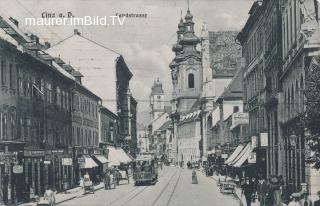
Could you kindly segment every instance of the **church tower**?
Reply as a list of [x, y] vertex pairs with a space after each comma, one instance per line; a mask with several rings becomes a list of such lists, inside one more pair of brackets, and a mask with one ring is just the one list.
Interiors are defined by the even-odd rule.
[[162, 87], [162, 83], [160, 81], [158, 77], [157, 79], [154, 83], [151, 89], [150, 98], [150, 109], [151, 107], [150, 116], [151, 120], [153, 120], [155, 119], [165, 112], [165, 109], [164, 104], [165, 106], [164, 92]]
[[173, 106], [172, 109], [182, 113], [187, 112], [191, 109], [194, 104], [199, 98], [202, 92], [202, 86], [203, 78], [201, 60], [201, 56], [200, 52], [196, 48], [199, 43], [200, 43], [200, 39], [195, 35], [194, 30], [194, 26], [193, 17], [188, 7], [187, 13], [185, 17], [185, 22], [181, 18], [180, 22], [178, 26], [177, 37], [177, 42], [172, 49], [175, 53], [175, 57], [170, 64], [172, 79], [173, 90], [173, 94], [171, 102]]

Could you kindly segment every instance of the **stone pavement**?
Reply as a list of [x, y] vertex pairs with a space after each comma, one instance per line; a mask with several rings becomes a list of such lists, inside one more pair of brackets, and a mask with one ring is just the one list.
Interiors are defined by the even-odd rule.
[[[69, 190], [65, 191], [67, 192], [57, 193], [55, 196], [56, 200], [56, 204], [58, 204], [62, 203], [66, 201], [68, 201], [81, 196], [84, 195], [84, 191], [82, 187], [78, 186], [80, 187], [73, 188]], [[94, 186], [94, 190], [96, 191], [101, 189], [104, 188], [104, 184], [102, 183], [99, 184]], [[24, 203], [18, 205], [20, 206], [36, 206], [36, 202], [32, 202], [28, 203]]]

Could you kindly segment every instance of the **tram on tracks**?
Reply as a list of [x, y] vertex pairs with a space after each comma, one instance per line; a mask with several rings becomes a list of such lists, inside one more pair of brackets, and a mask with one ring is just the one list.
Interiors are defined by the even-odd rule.
[[136, 158], [133, 164], [133, 177], [135, 184], [135, 185], [146, 184], [156, 184], [156, 183], [158, 179], [158, 165], [153, 155], [147, 154], [143, 154], [145, 155], [141, 155]]

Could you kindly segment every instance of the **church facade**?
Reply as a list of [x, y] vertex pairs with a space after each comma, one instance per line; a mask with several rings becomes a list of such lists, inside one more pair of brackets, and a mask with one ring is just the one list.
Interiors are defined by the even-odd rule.
[[173, 45], [172, 50], [176, 55], [170, 64], [172, 83], [172, 95], [171, 104], [172, 108], [171, 117], [173, 129], [173, 146], [172, 152], [174, 153], [176, 162], [195, 162], [206, 156], [208, 148], [207, 143], [207, 131], [211, 128], [207, 128], [207, 120], [209, 115], [214, 108], [214, 102], [229, 84], [237, 70], [241, 65], [241, 49], [236, 44], [234, 40], [237, 32], [211, 32], [207, 30], [205, 22], [203, 25], [200, 38], [195, 34], [194, 27], [193, 16], [188, 8], [185, 18], [181, 18], [178, 25], [177, 36], [177, 42]]

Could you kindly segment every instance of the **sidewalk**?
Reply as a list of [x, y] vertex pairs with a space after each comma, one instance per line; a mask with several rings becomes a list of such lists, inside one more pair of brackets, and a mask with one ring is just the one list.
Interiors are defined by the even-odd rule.
[[[65, 191], [67, 192], [57, 193], [55, 196], [56, 200], [56, 204], [58, 204], [71, 200], [75, 198], [80, 197], [83, 195], [84, 191], [82, 188], [83, 187], [78, 187]], [[37, 203], [35, 202], [31, 202], [29, 203], [24, 203], [18, 205], [20, 206], [36, 206]], [[95, 191], [99, 190], [105, 187], [104, 186], [104, 185], [101, 181], [101, 183], [95, 186], [94, 187]]]
[[[241, 205], [244, 206], [248, 205], [247, 204], [245, 199], [242, 195], [242, 189], [237, 187], [236, 186], [234, 195], [241, 201]], [[217, 182], [219, 180], [219, 176], [218, 176], [214, 174], [212, 175], [214, 176], [208, 176], [208, 177], [213, 179]], [[251, 206], [260, 206], [259, 201], [255, 201], [257, 202], [251, 203]], [[220, 180], [223, 180], [227, 177], [223, 176], [220, 176]], [[202, 173], [206, 173], [203, 170], [199, 169]], [[287, 205], [283, 203], [283, 206], [287, 206]]]

